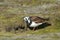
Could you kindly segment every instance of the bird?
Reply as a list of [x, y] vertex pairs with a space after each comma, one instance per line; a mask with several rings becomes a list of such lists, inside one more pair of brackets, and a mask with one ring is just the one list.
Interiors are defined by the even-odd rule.
[[35, 30], [35, 28], [39, 26], [40, 25], [41, 25], [47, 21], [45, 20], [49, 20], [48, 19], [42, 18], [38, 16], [28, 16], [24, 17], [24, 19], [25, 23], [26, 22], [29, 27], [33, 27], [33, 30]]

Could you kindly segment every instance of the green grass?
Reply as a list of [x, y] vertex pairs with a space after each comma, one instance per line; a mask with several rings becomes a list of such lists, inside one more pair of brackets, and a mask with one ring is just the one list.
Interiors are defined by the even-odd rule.
[[[57, 13], [60, 11], [60, 7], [52, 7], [46, 10], [57, 12], [55, 13], [57, 14], [52, 14], [52, 12], [51, 12], [47, 14], [40, 13], [42, 14], [39, 13], [39, 14], [34, 13], [36, 14], [32, 13], [34, 14], [24, 14], [23, 10], [25, 9], [23, 8], [19, 8], [9, 7], [6, 5], [0, 5], [0, 6], [2, 9], [0, 12], [0, 31], [5, 31], [5, 27], [12, 27], [17, 26], [21, 24], [23, 24], [25, 23], [22, 23], [23, 17], [26, 16], [38, 16], [46, 18], [50, 17], [49, 23], [50, 22], [52, 24], [54, 24], [45, 28], [34, 31], [31, 30], [26, 32], [28, 34], [39, 34], [50, 33], [55, 32], [53, 33], [57, 32], [60, 32], [60, 13]], [[55, 4], [57, 2], [54, 0], [33, 0], [30, 2], [29, 0], [27, 3], [27, 0], [23, 2], [16, 1], [12, 0], [9, 1], [13, 4], [24, 4], [33, 6], [34, 5], [38, 5], [36, 4], [41, 5], [51, 3], [51, 4]], [[21, 14], [20, 12], [21, 10]], [[0, 32], [0, 34], [1, 34], [1, 33]], [[9, 33], [8, 32], [8, 34], [9, 34]], [[21, 34], [21, 33], [20, 32], [20, 34]], [[3, 35], [3, 34], [2, 33], [2, 35]], [[17, 40], [18, 40], [18, 39], [17, 38]]]
[[[5, 37], [11, 38], [15, 36], [20, 36], [18, 37], [23, 36], [29, 35], [28, 36], [32, 34], [38, 35], [52, 33], [60, 33], [60, 12], [59, 14], [60, 10], [60, 5], [58, 6], [54, 6], [50, 8], [46, 9], [47, 12], [47, 10], [51, 12], [48, 12], [48, 14], [44, 14], [44, 13], [45, 12], [41, 13], [36, 14], [38, 13], [28, 14], [24, 14], [24, 12], [23, 12], [25, 8], [23, 7], [19, 8], [21, 7], [14, 7], [6, 5], [0, 5], [0, 9], [1, 7], [0, 12], [0, 38], [4, 40], [5, 40], [4, 36]], [[24, 27], [23, 18], [25, 16], [39, 16], [44, 18], [48, 18], [49, 17], [50, 18], [48, 22], [51, 23], [51, 26], [47, 26], [46, 28], [40, 29], [35, 31], [31, 30], [23, 32], [18, 31], [20, 30], [16, 31], [16, 33], [15, 35], [15, 31], [11, 30], [11, 32], [6, 32], [6, 29], [4, 28], [11, 27], [16, 27], [23, 24]], [[35, 0], [29, 1], [25, 0], [22, 2], [21, 2], [17, 0], [9, 0], [11, 1], [7, 0], [12, 4], [20, 4], [29, 5], [33, 7], [34, 6], [42, 5], [47, 4], [56, 4], [58, 2], [55, 0]], [[54, 36], [52, 38], [55, 40], [59, 39], [60, 37], [58, 35], [54, 34]], [[29, 40], [31, 39], [20, 38], [16, 38], [16, 40]], [[51, 14], [54, 12], [55, 12], [55, 14]]]
[[45, 4], [52, 3], [56, 3], [56, 0], [25, 0], [21, 1], [17, 0], [7, 0], [9, 3], [14, 4], [21, 4], [30, 5], [34, 5]]
[[30, 40], [30, 39], [18, 38], [15, 40]]
[[[20, 15], [13, 15], [12, 17], [8, 18], [4, 15], [0, 15], [0, 19], [1, 23], [0, 25], [2, 26], [0, 26], [2, 29], [2, 31], [6, 29], [3, 28], [7, 26], [9, 27], [9, 26], [13, 27], [17, 25], [17, 26], [21, 24], [21, 17], [22, 16], [24, 16], [26, 15], [21, 14], [21, 16]], [[60, 22], [59, 19], [55, 19], [53, 20], [52, 18], [52, 21], [50, 20], [52, 23], [51, 24], [54, 24], [45, 28], [34, 31], [30, 30], [32, 31], [27, 31], [27, 34], [38, 34], [49, 33], [56, 32], [60, 32], [60, 24], [59, 26]], [[35, 16], [39, 15], [39, 16], [44, 14], [28, 14], [28, 16]], [[47, 15], [51, 16], [52, 15], [47, 14], [46, 16], [49, 16]], [[10, 13], [9, 15], [11, 16]], [[44, 15], [43, 17], [45, 17]], [[53, 18], [54, 18], [54, 17], [53, 16]], [[54, 22], [55, 23], [53, 23], [53, 22]], [[22, 24], [23, 24], [23, 23], [22, 22]]]

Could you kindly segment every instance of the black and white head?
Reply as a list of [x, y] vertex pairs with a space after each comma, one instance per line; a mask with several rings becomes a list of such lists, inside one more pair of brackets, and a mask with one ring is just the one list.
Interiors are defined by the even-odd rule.
[[29, 24], [30, 22], [30, 17], [24, 17], [24, 21]]

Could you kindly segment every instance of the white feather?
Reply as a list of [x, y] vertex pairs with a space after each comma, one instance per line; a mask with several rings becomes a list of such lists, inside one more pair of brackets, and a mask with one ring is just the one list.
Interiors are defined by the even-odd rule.
[[31, 27], [36, 27], [43, 24], [44, 23], [38, 23], [32, 22], [30, 26]]

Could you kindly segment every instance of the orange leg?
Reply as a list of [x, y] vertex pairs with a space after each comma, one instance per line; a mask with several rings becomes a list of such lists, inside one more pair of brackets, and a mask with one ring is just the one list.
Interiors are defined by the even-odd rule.
[[35, 26], [33, 29], [34, 32], [35, 28]]
[[38, 30], [38, 27], [36, 27], [36, 30]]

